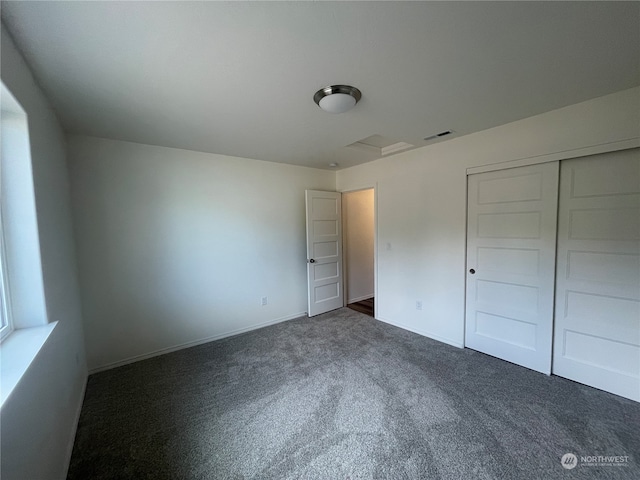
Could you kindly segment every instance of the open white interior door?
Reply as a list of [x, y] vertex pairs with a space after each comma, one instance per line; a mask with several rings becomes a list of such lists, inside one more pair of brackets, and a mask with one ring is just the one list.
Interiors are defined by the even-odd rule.
[[342, 249], [341, 212], [341, 194], [337, 192], [306, 190], [307, 269], [308, 277], [308, 315], [313, 316], [343, 307]]

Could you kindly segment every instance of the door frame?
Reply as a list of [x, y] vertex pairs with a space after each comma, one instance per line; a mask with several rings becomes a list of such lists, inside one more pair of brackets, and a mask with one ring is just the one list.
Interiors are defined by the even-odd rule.
[[[342, 195], [349, 193], [373, 189], [374, 205], [374, 290], [374, 319], [378, 318], [378, 261], [378, 200], [377, 196], [378, 188], [378, 182], [373, 183], [338, 191]], [[345, 232], [344, 225], [345, 219], [343, 215], [343, 227], [342, 232], [343, 250], [342, 255], [343, 267], [343, 290], [344, 306], [347, 307], [347, 271], [345, 257], [345, 251], [344, 247], [345, 243]]]
[[614, 151], [631, 149], [640, 147], [640, 137], [630, 139], [595, 145], [553, 153], [505, 161], [489, 164], [470, 167], [466, 167], [466, 177], [473, 174], [506, 169], [537, 164], [589, 156], [597, 154], [614, 152]]

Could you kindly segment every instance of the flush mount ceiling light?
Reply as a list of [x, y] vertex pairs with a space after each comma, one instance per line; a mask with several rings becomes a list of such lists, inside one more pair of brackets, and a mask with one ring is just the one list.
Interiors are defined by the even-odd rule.
[[361, 94], [360, 90], [354, 87], [346, 85], [335, 85], [325, 87], [316, 92], [314, 96], [314, 102], [322, 109], [327, 112], [336, 114], [343, 113], [354, 107], [361, 98]]

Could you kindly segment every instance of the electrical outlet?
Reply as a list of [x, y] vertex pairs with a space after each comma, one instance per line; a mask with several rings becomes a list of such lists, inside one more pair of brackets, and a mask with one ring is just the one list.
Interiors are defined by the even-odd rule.
[[262, 306], [266, 306], [268, 303], [268, 299], [265, 295], [261, 300], [261, 304]]
[[420, 301], [416, 301], [416, 310], [422, 310], [422, 302]]

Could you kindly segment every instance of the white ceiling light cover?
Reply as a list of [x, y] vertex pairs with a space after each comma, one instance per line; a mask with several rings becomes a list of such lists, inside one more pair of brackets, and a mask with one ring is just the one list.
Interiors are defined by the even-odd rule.
[[343, 113], [349, 110], [355, 106], [356, 102], [355, 98], [350, 95], [341, 93], [336, 93], [322, 98], [319, 103], [320, 108], [327, 112], [336, 114]]
[[361, 92], [357, 88], [346, 85], [333, 85], [321, 89], [315, 93], [314, 98], [315, 103], [322, 109], [327, 112], [336, 114], [343, 113], [354, 107], [361, 97]]

